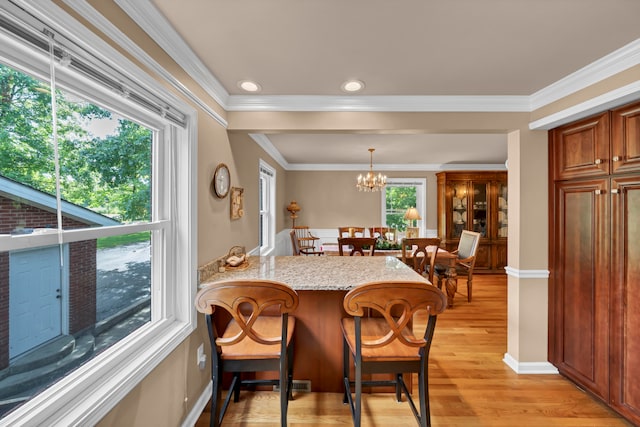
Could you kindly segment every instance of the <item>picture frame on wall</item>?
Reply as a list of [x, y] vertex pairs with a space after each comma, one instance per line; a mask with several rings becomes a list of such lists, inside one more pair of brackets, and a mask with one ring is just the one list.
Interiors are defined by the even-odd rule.
[[231, 202], [230, 207], [230, 213], [231, 219], [240, 219], [244, 215], [243, 204], [243, 197], [244, 189], [237, 187], [232, 187], [230, 193], [231, 197], [230, 198]]

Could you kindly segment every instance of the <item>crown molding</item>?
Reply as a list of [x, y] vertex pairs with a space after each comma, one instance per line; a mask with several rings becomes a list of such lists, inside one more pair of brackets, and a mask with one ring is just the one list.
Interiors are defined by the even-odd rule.
[[[458, 170], [471, 171], [484, 171], [507, 170], [502, 162], [501, 164], [376, 164], [375, 169], [376, 172], [385, 171], [453, 171]], [[367, 164], [289, 164], [287, 170], [292, 171], [368, 171], [371, 165]]]
[[640, 63], [640, 39], [639, 39], [568, 76], [531, 95], [521, 96], [307, 96], [303, 95], [281, 96], [230, 95], [156, 8], [150, 0], [113, 0], [154, 40], [226, 111], [361, 111], [384, 112], [530, 112]]
[[164, 50], [220, 105], [224, 107], [229, 96], [227, 92], [185, 41], [178, 34], [169, 22], [158, 10], [150, 0], [113, 0]]
[[250, 137], [285, 170], [290, 170], [290, 165], [281, 154], [275, 147], [265, 134], [249, 134]]
[[[265, 134], [248, 134], [252, 139], [284, 169], [288, 171], [361, 171], [366, 170], [370, 167], [369, 163], [357, 164], [311, 164], [291, 163], [287, 162]], [[503, 162], [499, 164], [376, 164], [376, 171], [431, 171], [474, 170], [480, 171], [487, 170], [507, 170]]]
[[[528, 112], [530, 108], [529, 96], [309, 96], [303, 95], [281, 96], [230, 95], [162, 15], [149, 0], [113, 0], [160, 46], [221, 106], [227, 111], [357, 111], [390, 112]], [[68, 1], [86, 1], [84, 0], [64, 0]]]
[[[85, 0], [63, 0], [67, 5], [123, 48], [130, 53], [143, 64], [155, 72], [173, 87], [190, 100], [202, 109], [213, 118], [226, 128], [227, 124], [226, 120], [219, 114], [192, 92], [163, 67], [94, 8]], [[68, 26], [68, 18], [63, 21]]]
[[637, 100], [640, 95], [640, 80], [630, 84], [590, 99], [584, 102], [529, 123], [529, 128], [533, 130], [548, 130], [556, 127], [588, 116], [594, 114]]
[[228, 97], [227, 111], [309, 111], [331, 112], [340, 111], [367, 112], [529, 112], [529, 97], [525, 96], [322, 96], [288, 95], [278, 96], [232, 95]]
[[599, 59], [577, 71], [531, 95], [531, 111], [538, 109], [569, 95], [632, 67], [640, 64], [640, 39], [638, 39]]

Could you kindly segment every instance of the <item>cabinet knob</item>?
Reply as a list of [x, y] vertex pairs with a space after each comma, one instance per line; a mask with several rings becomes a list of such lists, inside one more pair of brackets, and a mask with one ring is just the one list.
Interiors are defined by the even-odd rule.
[[613, 156], [612, 159], [612, 161], [617, 162], [621, 160], [620, 156]]
[[614, 194], [618, 194], [619, 192], [619, 190], [617, 189], [611, 189], [611, 193]]
[[606, 193], [603, 190], [597, 189], [594, 191], [596, 195], [600, 195]]
[[595, 159], [595, 162], [593, 162], [597, 165], [601, 164], [603, 161], [602, 159]]

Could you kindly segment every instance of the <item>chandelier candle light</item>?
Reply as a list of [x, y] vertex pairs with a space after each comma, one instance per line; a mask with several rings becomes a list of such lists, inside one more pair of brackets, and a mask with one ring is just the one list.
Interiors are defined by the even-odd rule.
[[372, 162], [373, 152], [376, 150], [373, 148], [369, 148], [368, 150], [370, 153], [370, 170], [363, 176], [361, 173], [358, 177], [356, 186], [359, 191], [373, 192], [379, 191], [386, 186], [387, 177], [379, 172], [376, 176], [373, 171]]

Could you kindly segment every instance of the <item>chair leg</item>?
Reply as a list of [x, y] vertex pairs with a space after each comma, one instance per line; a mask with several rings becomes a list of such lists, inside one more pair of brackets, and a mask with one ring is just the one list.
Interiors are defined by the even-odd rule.
[[470, 273], [467, 278], [467, 288], [468, 298], [468, 302], [471, 302], [472, 298], [472, 277], [473, 277]]
[[288, 374], [287, 384], [287, 388], [288, 392], [287, 395], [289, 400], [293, 400], [293, 371], [294, 349], [294, 343], [293, 338], [287, 349]]
[[358, 357], [354, 357], [355, 377], [355, 402], [354, 423], [354, 427], [361, 427], [362, 397], [362, 360]]
[[401, 403], [402, 399], [402, 386], [401, 388], [402, 382], [402, 373], [397, 373], [396, 376], [396, 381], [395, 386], [396, 392], [395, 390], [396, 397], [396, 401]]
[[289, 382], [288, 359], [288, 348], [285, 356], [281, 358], [279, 374], [279, 386], [280, 407], [281, 423], [281, 427], [286, 427], [287, 425], [288, 397], [289, 399]]
[[347, 393], [350, 393], [350, 389], [348, 385], [349, 381], [349, 351], [348, 346], [345, 340], [343, 338], [343, 382], [345, 390], [343, 396], [343, 404], [347, 404], [349, 402], [348, 398]]
[[229, 390], [229, 392], [233, 392], [233, 400], [236, 404], [239, 400], [239, 399], [241, 388], [241, 374], [239, 373], [234, 373], [234, 375], [237, 379], [237, 385], [233, 390]]
[[212, 366], [212, 390], [210, 420], [210, 427], [220, 427], [220, 402], [221, 398], [222, 378], [222, 370], [218, 368], [216, 373], [216, 368]]
[[420, 427], [431, 427], [429, 399], [428, 380], [427, 366], [425, 362], [421, 368], [418, 374], [419, 391], [420, 409], [420, 416], [419, 421]]

